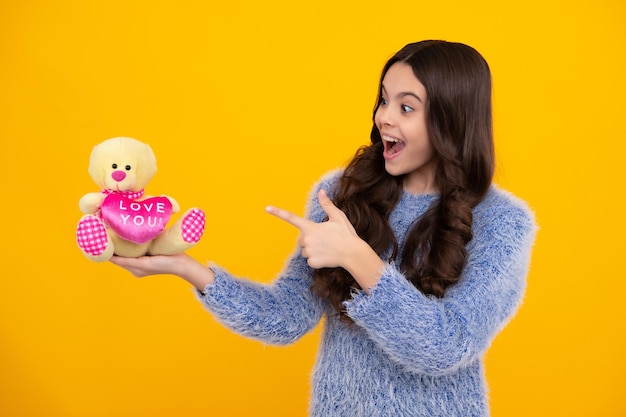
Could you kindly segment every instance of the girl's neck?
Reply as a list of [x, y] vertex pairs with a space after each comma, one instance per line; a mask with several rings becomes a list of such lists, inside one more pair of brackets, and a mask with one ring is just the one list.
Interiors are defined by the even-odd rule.
[[405, 191], [413, 195], [432, 194], [437, 194], [439, 191], [435, 181], [434, 175], [420, 175], [417, 171], [405, 176], [403, 182], [403, 187]]

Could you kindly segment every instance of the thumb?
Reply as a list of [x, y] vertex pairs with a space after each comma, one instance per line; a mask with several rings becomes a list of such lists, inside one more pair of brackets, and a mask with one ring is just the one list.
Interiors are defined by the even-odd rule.
[[345, 213], [338, 208], [334, 204], [330, 199], [324, 189], [320, 189], [318, 193], [318, 200], [321, 206], [324, 211], [328, 216], [329, 220], [335, 220], [346, 219]]

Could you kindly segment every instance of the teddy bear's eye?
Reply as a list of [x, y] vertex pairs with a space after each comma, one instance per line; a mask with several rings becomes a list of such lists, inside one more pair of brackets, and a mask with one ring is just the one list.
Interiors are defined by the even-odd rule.
[[131, 166], [130, 165], [126, 165], [125, 167], [126, 171], [130, 171], [131, 170]]
[[112, 163], [112, 168], [115, 169], [117, 169], [118, 165], [114, 163], [113, 165]]

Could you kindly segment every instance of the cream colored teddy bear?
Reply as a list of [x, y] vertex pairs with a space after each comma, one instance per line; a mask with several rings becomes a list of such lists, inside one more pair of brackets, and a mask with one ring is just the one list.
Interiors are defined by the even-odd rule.
[[87, 258], [97, 262], [109, 260], [113, 254], [125, 257], [137, 257], [145, 255], [169, 255], [183, 252], [196, 244], [203, 234], [205, 225], [205, 213], [196, 207], [188, 210], [167, 230], [166, 225], [171, 215], [179, 212], [179, 204], [173, 199], [166, 196], [153, 197], [144, 194], [144, 188], [156, 172], [156, 158], [150, 146], [132, 138], [116, 137], [107, 140], [95, 146], [91, 154], [88, 172], [101, 191], [85, 194], [79, 201], [80, 210], [85, 214], [80, 220], [77, 227], [77, 244]]

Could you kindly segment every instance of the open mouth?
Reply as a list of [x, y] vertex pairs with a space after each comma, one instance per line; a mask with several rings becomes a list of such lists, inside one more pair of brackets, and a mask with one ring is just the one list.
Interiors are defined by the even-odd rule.
[[384, 135], [382, 138], [384, 145], [384, 152], [386, 156], [392, 156], [398, 153], [405, 148], [406, 144], [402, 140], [388, 136]]

